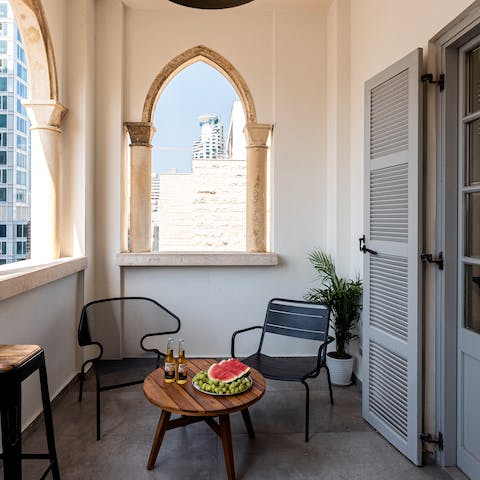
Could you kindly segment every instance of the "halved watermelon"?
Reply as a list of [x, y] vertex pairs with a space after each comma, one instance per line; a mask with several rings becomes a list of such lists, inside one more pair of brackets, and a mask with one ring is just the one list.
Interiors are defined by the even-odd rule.
[[207, 374], [208, 374], [209, 379], [221, 381], [225, 383], [229, 383], [240, 378], [244, 376], [250, 372], [250, 367], [249, 367], [236, 359], [233, 358], [228, 360], [224, 360], [219, 363], [215, 363], [209, 367]]

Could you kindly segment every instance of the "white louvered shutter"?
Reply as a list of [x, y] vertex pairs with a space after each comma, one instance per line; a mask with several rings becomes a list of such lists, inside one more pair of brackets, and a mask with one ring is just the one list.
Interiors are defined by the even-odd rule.
[[364, 357], [363, 417], [415, 464], [421, 465], [421, 447], [419, 439], [422, 407], [421, 318], [421, 266], [419, 257], [421, 245], [421, 134], [422, 86], [420, 78], [421, 74], [422, 50], [418, 49], [367, 82], [365, 86], [365, 200], [365, 239], [367, 247], [378, 254], [365, 253], [364, 264], [363, 353]]

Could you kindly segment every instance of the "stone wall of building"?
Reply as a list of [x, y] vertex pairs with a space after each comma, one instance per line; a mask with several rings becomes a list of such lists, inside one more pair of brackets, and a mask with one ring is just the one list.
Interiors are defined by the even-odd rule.
[[158, 211], [152, 214], [154, 238], [154, 249], [162, 250], [235, 251], [245, 250], [246, 186], [246, 162], [242, 160], [217, 160], [195, 159], [192, 163], [192, 174], [160, 173]]

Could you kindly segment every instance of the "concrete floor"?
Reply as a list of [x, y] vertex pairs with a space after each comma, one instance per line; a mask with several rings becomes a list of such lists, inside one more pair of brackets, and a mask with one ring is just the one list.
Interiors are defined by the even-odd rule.
[[[253, 441], [247, 437], [241, 414], [231, 415], [236, 474], [238, 479], [298, 480], [309, 479], [347, 480], [394, 480], [451, 479], [446, 471], [433, 466], [417, 468], [361, 419], [361, 392], [358, 386], [334, 387], [335, 406], [330, 406], [324, 371], [319, 379], [311, 380], [311, 399], [310, 442], [304, 443], [304, 390], [302, 384], [268, 381], [266, 394], [250, 411], [257, 437]], [[199, 423], [167, 432], [154, 471], [146, 471], [146, 463], [159, 414], [158, 409], [145, 400], [141, 385], [102, 393], [102, 440], [95, 441], [95, 411], [93, 382], [90, 374], [83, 401], [78, 403], [78, 384], [63, 394], [54, 406], [55, 435], [62, 479], [100, 480], [135, 479], [205, 479], [210, 480], [226, 478], [221, 442], [205, 423]], [[44, 431], [42, 422], [38, 422], [24, 434], [24, 451], [31, 452], [45, 450]], [[42, 470], [43, 461], [31, 460], [23, 462], [24, 479], [37, 479]]]

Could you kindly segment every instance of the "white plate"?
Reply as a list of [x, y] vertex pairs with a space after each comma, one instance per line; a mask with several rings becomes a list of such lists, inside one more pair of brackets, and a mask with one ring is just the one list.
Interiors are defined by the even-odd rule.
[[244, 390], [238, 393], [220, 393], [205, 391], [199, 387], [197, 383], [193, 382], [192, 383], [195, 389], [199, 390], [201, 392], [209, 395], [220, 396], [227, 396], [238, 395], [242, 394], [246, 392], [251, 388], [253, 384], [253, 380], [248, 376], [246, 377], [249, 382], [249, 387]]

